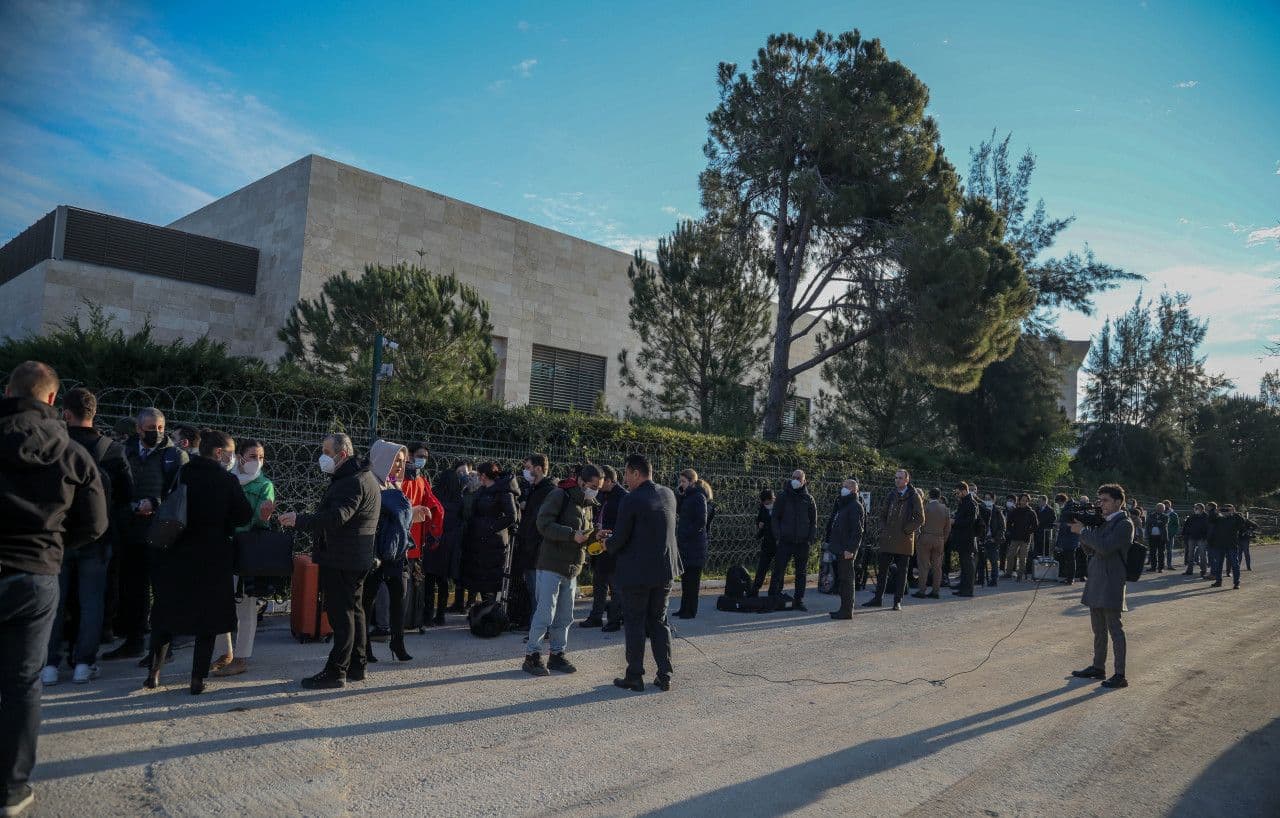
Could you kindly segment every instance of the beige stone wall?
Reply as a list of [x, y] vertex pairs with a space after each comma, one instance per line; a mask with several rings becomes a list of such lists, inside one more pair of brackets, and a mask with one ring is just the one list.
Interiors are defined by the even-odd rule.
[[150, 318], [155, 339], [166, 343], [177, 339], [194, 340], [206, 335], [226, 343], [233, 354], [256, 355], [259, 324], [254, 297], [207, 286], [72, 261], [47, 260], [23, 275], [39, 272], [44, 279], [42, 332], [52, 329], [71, 315], [85, 313], [86, 301], [103, 306], [105, 314], [127, 333], [137, 332]]
[[260, 253], [252, 332], [246, 352], [273, 362], [283, 353], [283, 346], [275, 336], [299, 297], [299, 282], [302, 276], [303, 239], [306, 221], [308, 188], [312, 157], [307, 156], [172, 223], [168, 227], [259, 248]]
[[44, 329], [44, 311], [45, 269], [48, 262], [41, 263], [3, 284], [0, 290], [0, 338], [20, 339], [32, 335], [39, 335]]

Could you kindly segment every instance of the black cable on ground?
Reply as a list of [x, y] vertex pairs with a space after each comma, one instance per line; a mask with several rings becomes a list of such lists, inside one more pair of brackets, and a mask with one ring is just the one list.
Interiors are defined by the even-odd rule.
[[758, 673], [734, 670], [726, 667], [707, 654], [695, 643], [680, 634], [671, 626], [672, 634], [692, 648], [712, 665], [728, 675], [745, 678], [755, 678], [771, 684], [793, 685], [803, 683], [819, 685], [846, 685], [879, 683], [905, 686], [920, 682], [943, 688], [947, 682], [960, 676], [973, 673], [982, 668], [992, 657], [998, 646], [1014, 635], [1024, 623], [1036, 599], [1040, 586], [1045, 580], [1036, 580], [1032, 597], [1019, 620], [1013, 629], [994, 643], [984, 658], [974, 667], [953, 673], [938, 679], [919, 677], [903, 680], [880, 678], [861, 678], [842, 680], [825, 680], [803, 677], [784, 679], [777, 679]]

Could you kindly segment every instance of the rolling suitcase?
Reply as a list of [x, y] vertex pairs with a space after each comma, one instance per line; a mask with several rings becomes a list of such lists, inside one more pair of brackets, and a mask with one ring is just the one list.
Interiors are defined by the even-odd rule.
[[328, 619], [322, 608], [319, 586], [319, 568], [312, 560], [309, 554], [296, 554], [293, 560], [290, 613], [292, 634], [301, 642], [329, 640], [333, 632]]

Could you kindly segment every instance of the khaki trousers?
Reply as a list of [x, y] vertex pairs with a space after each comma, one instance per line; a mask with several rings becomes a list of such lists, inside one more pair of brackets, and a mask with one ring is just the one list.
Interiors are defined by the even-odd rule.
[[1024, 579], [1030, 570], [1028, 558], [1029, 546], [1029, 541], [1010, 541], [1006, 563], [1006, 573], [1020, 579]]
[[918, 538], [916, 554], [919, 572], [918, 591], [923, 593], [929, 582], [930, 574], [932, 574], [932, 587], [934, 592], [939, 592], [941, 586], [942, 560], [944, 548], [944, 543], [941, 536], [923, 534]]

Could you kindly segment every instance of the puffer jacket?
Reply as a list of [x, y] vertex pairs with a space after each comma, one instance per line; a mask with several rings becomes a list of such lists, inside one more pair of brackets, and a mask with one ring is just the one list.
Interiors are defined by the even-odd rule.
[[550, 571], [570, 579], [577, 577], [584, 564], [587, 544], [575, 542], [574, 536], [579, 532], [593, 531], [593, 520], [599, 503], [586, 497], [582, 489], [576, 483], [569, 488], [556, 488], [550, 492], [539, 508], [536, 527], [542, 539], [536, 569]]
[[351, 455], [331, 474], [331, 482], [315, 512], [298, 514], [295, 527], [311, 534], [314, 540], [313, 559], [318, 566], [351, 571], [366, 571], [375, 564], [375, 540], [381, 505], [381, 487], [366, 463]]

